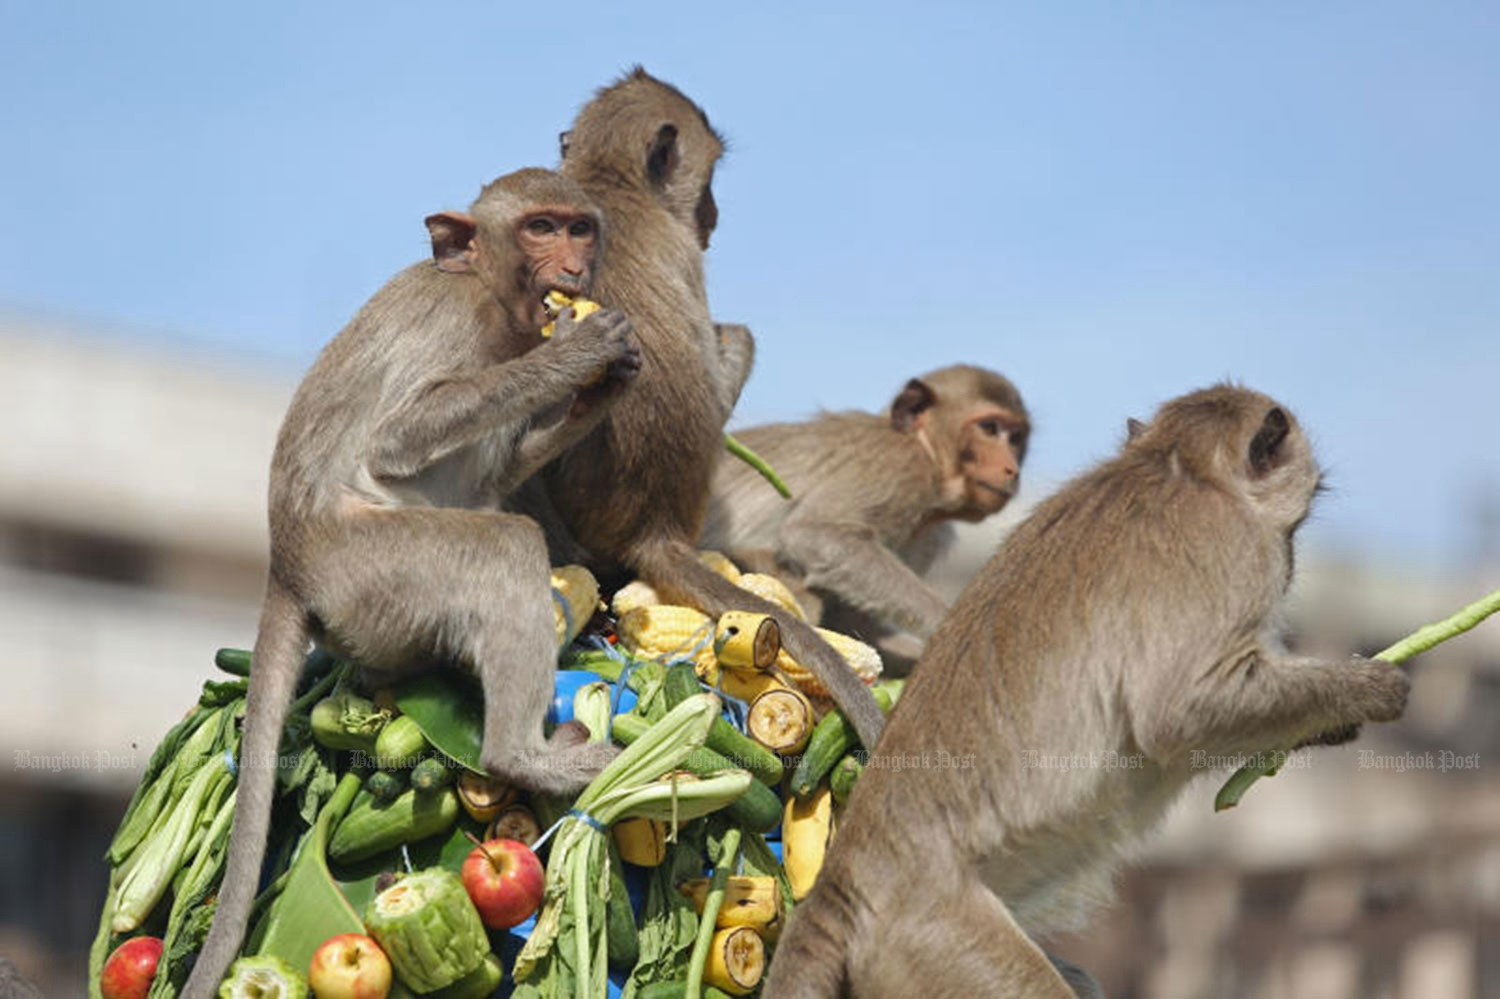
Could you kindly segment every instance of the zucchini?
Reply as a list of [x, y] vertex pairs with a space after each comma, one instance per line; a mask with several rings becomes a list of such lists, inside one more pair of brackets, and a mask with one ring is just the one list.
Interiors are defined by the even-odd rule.
[[[785, 773], [784, 765], [778, 756], [740, 731], [723, 717], [716, 717], [711, 725], [704, 747], [733, 761], [732, 767], [748, 770], [763, 784], [774, 784], [781, 780]], [[692, 663], [678, 663], [667, 668], [663, 689], [668, 709], [674, 707], [688, 697], [703, 691]]]
[[[764, 832], [774, 828], [781, 819], [782, 805], [775, 792], [768, 786], [759, 782], [751, 782], [744, 794], [719, 811], [737, 826], [748, 831]], [[684, 768], [700, 776], [704, 776], [730, 769], [739, 769], [731, 759], [705, 747], [694, 751], [685, 762]], [[629, 745], [642, 735], [653, 723], [634, 713], [617, 715], [613, 718], [612, 733], [622, 744]]]
[[[853, 726], [839, 709], [834, 709], [827, 712], [815, 727], [801, 759], [792, 773], [789, 787], [795, 796], [804, 797], [811, 793], [839, 760], [860, 742]], [[871, 691], [882, 711], [888, 713], [900, 689], [891, 684], [879, 683], [872, 686]]]
[[383, 769], [398, 769], [414, 765], [431, 746], [417, 722], [406, 714], [390, 720], [379, 730], [374, 746], [377, 766]]
[[461, 809], [457, 796], [451, 788], [444, 788], [434, 793], [419, 794], [413, 789], [406, 790], [388, 804], [378, 806], [370, 796], [362, 794], [335, 828], [328, 847], [329, 858], [340, 863], [357, 862], [404, 843], [417, 841], [450, 830], [458, 819]]

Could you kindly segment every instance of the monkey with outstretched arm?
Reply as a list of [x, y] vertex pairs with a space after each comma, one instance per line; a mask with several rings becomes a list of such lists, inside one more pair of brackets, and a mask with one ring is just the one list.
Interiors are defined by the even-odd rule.
[[1352, 735], [1356, 725], [1400, 717], [1409, 685], [1402, 670], [1371, 660], [1330, 661], [1288, 654], [1276, 638], [1277, 612], [1292, 575], [1294, 535], [1322, 479], [1306, 438], [1288, 410], [1262, 394], [1220, 385], [1170, 401], [1144, 426], [1135, 423], [1121, 452], [1043, 502], [1012, 532], [936, 629], [860, 779], [815, 886], [793, 915], [776, 955], [763, 997], [907, 996], [917, 982], [924, 996], [1066, 997], [1075, 992], [1032, 938], [1079, 927], [1091, 906], [1108, 896], [1119, 853], [1160, 822], [1168, 806], [1210, 760]]
[[532, 790], [562, 794], [580, 789], [615, 753], [564, 729], [545, 741], [542, 724], [553, 693], [557, 654], [547, 552], [542, 532], [531, 520], [498, 510], [510, 488], [590, 430], [633, 378], [640, 358], [627, 318], [607, 309], [574, 323], [566, 313], [550, 341], [541, 336], [549, 290], [574, 296], [589, 290], [603, 225], [598, 211], [577, 185], [550, 171], [530, 168], [488, 184], [468, 213], [445, 212], [427, 218], [434, 259], [405, 269], [380, 290], [323, 351], [297, 391], [284, 420], [272, 460], [269, 511], [272, 556], [246, 704], [234, 821], [213, 926], [183, 992], [185, 999], [212, 997], [241, 943], [263, 863], [282, 728], [309, 639], [386, 675], [452, 661], [478, 674], [486, 703], [481, 762], [490, 773]]

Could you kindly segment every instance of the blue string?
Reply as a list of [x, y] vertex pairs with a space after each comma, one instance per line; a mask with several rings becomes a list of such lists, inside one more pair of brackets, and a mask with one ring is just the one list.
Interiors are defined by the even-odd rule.
[[564, 618], [565, 632], [565, 638], [574, 632], [574, 622], [571, 607], [568, 601], [557, 587], [550, 587], [551, 594], [554, 601], [560, 608]]
[[602, 834], [607, 832], [607, 827], [593, 817], [578, 809], [571, 809], [556, 821], [531, 844], [531, 848], [534, 852], [539, 850], [561, 826], [569, 818], [582, 822]]
[[231, 776], [237, 776], [238, 772], [238, 763], [236, 758], [232, 749], [226, 748], [223, 753], [226, 768]]

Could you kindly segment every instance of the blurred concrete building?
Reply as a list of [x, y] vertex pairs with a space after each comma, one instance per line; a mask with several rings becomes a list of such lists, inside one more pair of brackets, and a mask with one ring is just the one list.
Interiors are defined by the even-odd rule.
[[[0, 949], [52, 997], [84, 995], [83, 970], [104, 893], [103, 852], [154, 743], [195, 700], [217, 647], [250, 645], [264, 578], [266, 473], [274, 436], [298, 373], [141, 348], [36, 321], [0, 319], [0, 417], [8, 431], [0, 450], [0, 657], [7, 673], [0, 728], [11, 767], [0, 771]], [[1122, 878], [1119, 900], [1086, 933], [1054, 944], [1095, 971], [1111, 997], [1147, 999], [1459, 999], [1500, 995], [1500, 662], [1500, 624], [1493, 623], [1422, 658], [1408, 717], [1341, 749], [1323, 750], [1252, 790], [1239, 809], [1215, 816], [1210, 803], [1220, 777], [1205, 780]], [[1500, 584], [1500, 545], [1477, 550], [1473, 573], [1428, 574], [1306, 554], [1293, 608], [1294, 640], [1308, 650], [1370, 652]], [[950, 588], [978, 566], [998, 535], [980, 529], [947, 569]]]

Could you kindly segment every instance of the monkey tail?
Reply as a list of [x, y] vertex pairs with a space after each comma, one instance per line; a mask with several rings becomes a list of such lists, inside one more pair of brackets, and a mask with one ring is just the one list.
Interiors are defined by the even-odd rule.
[[789, 924], [777, 946], [762, 993], [762, 999], [824, 999], [848, 994], [848, 953], [851, 942], [853, 919], [851, 914], [830, 903], [827, 892], [815, 887], [812, 893], [795, 907]]
[[626, 552], [625, 563], [668, 600], [692, 604], [715, 617], [729, 610], [746, 610], [771, 615], [780, 627], [783, 643], [789, 654], [819, 679], [854, 726], [866, 748], [875, 746], [885, 720], [869, 689], [832, 647], [804, 622], [779, 607], [739, 587], [704, 565], [691, 545], [675, 539], [648, 539]]
[[309, 636], [307, 614], [295, 597], [273, 578], [269, 581], [254, 650], [238, 766], [237, 795], [225, 872], [211, 929], [181, 994], [182, 999], [213, 999], [229, 966], [240, 950], [251, 908], [258, 889], [268, 834], [280, 737], [299, 675]]

